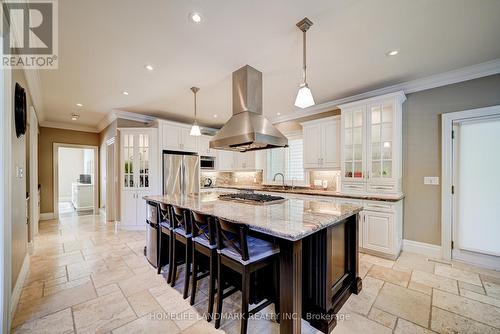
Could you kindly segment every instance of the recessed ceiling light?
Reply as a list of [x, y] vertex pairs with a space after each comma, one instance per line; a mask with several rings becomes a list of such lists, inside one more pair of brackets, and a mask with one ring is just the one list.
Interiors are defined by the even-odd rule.
[[214, 113], [213, 118], [217, 118], [218, 116], [219, 115], [215, 114]]
[[122, 94], [124, 95], [128, 95], [130, 94], [126, 91], [123, 91]]
[[79, 107], [83, 107], [83, 104], [79, 103], [76, 103], [76, 106]]
[[280, 116], [282, 114], [279, 112], [277, 112], [277, 115]]
[[395, 56], [399, 54], [399, 50], [392, 50], [386, 53], [388, 54], [385, 55], [390, 56]]
[[189, 14], [189, 18], [192, 22], [197, 24], [201, 23], [202, 19], [201, 13], [193, 12]]
[[145, 65], [145, 68], [150, 71], [153, 71], [154, 69], [155, 68], [151, 65]]
[[79, 119], [81, 117], [77, 114], [72, 114], [71, 117], [72, 120], [75, 121]]

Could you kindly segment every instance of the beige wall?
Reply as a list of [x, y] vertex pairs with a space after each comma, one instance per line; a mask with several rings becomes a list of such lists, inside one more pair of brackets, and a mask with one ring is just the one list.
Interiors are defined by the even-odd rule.
[[433, 244], [440, 245], [441, 241], [441, 187], [422, 184], [424, 176], [441, 176], [441, 127], [440, 114], [495, 105], [500, 105], [500, 75], [496, 75], [406, 95], [407, 99], [403, 106], [403, 171], [404, 189], [406, 196], [404, 207], [404, 238], [411, 240]]
[[[11, 150], [12, 154], [11, 168], [12, 174], [12, 288], [14, 288], [24, 260], [27, 252], [28, 233], [27, 224], [26, 203], [27, 181], [29, 177], [26, 155], [26, 148], [27, 134], [17, 138], [15, 131], [15, 119], [13, 114], [12, 121], [12, 146]], [[28, 111], [32, 104], [30, 93], [22, 70], [12, 70], [12, 94], [14, 94], [16, 81], [26, 90]], [[17, 168], [23, 168], [23, 177], [19, 177], [16, 172]]]
[[39, 158], [39, 182], [41, 186], [40, 205], [40, 213], [50, 213], [54, 212], [53, 193], [53, 144], [57, 143], [85, 145], [99, 146], [99, 134], [79, 131], [58, 129], [54, 128], [40, 127], [39, 144], [39, 150], [38, 154]]

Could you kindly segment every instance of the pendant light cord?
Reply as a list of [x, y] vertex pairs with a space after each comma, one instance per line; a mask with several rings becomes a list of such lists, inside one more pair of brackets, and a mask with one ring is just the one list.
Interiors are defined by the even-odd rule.
[[199, 88], [197, 87], [191, 87], [191, 91], [194, 93], [194, 112], [195, 124], [197, 120], [197, 93], [199, 90]]
[[306, 31], [303, 31], [303, 83], [305, 84], [307, 83], [306, 72]]

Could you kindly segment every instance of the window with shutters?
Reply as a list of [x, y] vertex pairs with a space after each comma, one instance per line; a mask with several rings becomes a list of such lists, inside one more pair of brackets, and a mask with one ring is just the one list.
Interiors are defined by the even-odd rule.
[[[285, 181], [288, 185], [292, 185], [292, 179], [294, 185], [303, 184], [305, 183], [305, 175], [303, 167], [303, 138], [289, 138], [289, 148], [279, 148], [268, 150], [267, 155], [267, 162], [266, 179], [267, 183], [272, 183], [274, 175], [277, 173], [282, 173], [285, 177]], [[277, 177], [277, 183], [281, 183], [281, 177]]]

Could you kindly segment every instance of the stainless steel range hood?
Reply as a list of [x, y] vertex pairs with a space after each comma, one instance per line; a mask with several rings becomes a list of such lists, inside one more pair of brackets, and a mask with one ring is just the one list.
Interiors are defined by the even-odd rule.
[[221, 128], [210, 142], [210, 148], [243, 152], [248, 151], [284, 147], [288, 147], [288, 140], [273, 124], [262, 115], [262, 73], [250, 66], [247, 65], [232, 73], [232, 86], [233, 94], [232, 98], [233, 106], [233, 115], [229, 121]]

